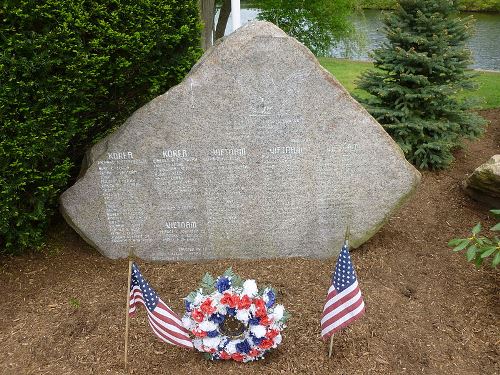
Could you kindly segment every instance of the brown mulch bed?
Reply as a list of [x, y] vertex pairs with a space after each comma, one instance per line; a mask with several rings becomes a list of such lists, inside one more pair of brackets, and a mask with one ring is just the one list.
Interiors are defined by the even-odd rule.
[[[200, 353], [167, 345], [157, 341], [146, 324], [144, 311], [131, 321], [129, 363], [132, 374], [258, 374], [500, 374], [499, 273], [485, 266], [478, 270], [460, 254], [453, 254], [446, 244], [450, 238], [465, 235], [478, 220], [489, 226], [493, 223], [486, 208], [465, 196], [460, 187], [463, 177], [500, 150], [500, 109], [481, 112], [491, 123], [485, 136], [456, 154], [456, 162], [444, 172], [424, 172], [422, 182], [415, 196], [369, 241], [352, 253], [367, 308], [365, 316], [335, 337], [333, 358], [327, 358], [328, 346], [320, 338], [319, 320], [335, 260], [279, 259], [267, 261], [223, 261], [196, 263], [141, 264], [143, 272], [165, 302], [180, 314], [183, 309], [182, 298], [195, 288], [204, 273], [221, 274], [229, 265], [244, 278], [255, 278], [260, 284], [271, 284], [279, 290], [279, 299], [292, 314], [282, 345], [263, 360], [248, 364], [206, 361]], [[123, 347], [127, 269], [127, 262], [108, 260], [89, 247], [61, 221], [53, 226], [45, 253], [0, 259], [0, 279], [3, 291], [0, 303], [0, 374], [123, 374]]]

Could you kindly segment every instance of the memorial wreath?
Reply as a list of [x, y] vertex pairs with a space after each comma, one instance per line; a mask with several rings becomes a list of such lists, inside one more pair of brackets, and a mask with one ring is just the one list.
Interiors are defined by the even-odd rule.
[[182, 319], [183, 326], [190, 331], [194, 337], [193, 344], [197, 350], [206, 353], [207, 357], [213, 360], [219, 359], [226, 360], [231, 359], [241, 362], [248, 362], [262, 358], [270, 349], [275, 348], [281, 343], [282, 338], [281, 333], [284, 328], [288, 315], [283, 306], [275, 303], [276, 295], [275, 291], [270, 287], [259, 290], [255, 280], [243, 280], [229, 268], [223, 275], [215, 279], [208, 273], [203, 277], [201, 287], [197, 290], [190, 293], [185, 299], [185, 305], [186, 311]]

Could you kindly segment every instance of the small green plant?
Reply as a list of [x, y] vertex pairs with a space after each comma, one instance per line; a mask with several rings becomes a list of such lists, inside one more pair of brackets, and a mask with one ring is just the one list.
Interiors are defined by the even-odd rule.
[[[458, 252], [466, 249], [466, 257], [469, 262], [474, 262], [477, 268], [481, 265], [486, 258], [492, 258], [491, 264], [494, 269], [500, 262], [500, 239], [497, 235], [492, 238], [479, 235], [482, 229], [481, 223], [478, 223], [472, 228], [470, 237], [466, 238], [460, 238], [452, 239], [447, 245], [453, 247], [453, 252]], [[490, 211], [496, 218], [500, 218], [500, 209], [495, 209]], [[491, 228], [490, 231], [496, 232], [500, 231], [500, 223], [498, 223]]]
[[68, 302], [69, 302], [69, 305], [76, 309], [78, 309], [80, 306], [80, 301], [76, 298], [70, 298]]

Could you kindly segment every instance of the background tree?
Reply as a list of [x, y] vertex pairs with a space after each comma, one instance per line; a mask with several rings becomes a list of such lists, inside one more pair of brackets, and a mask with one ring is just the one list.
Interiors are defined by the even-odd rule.
[[198, 0], [198, 4], [200, 11], [200, 17], [203, 24], [202, 35], [202, 48], [205, 50], [209, 48], [212, 44], [213, 33], [214, 27], [214, 17], [216, 10], [216, 0]]
[[[261, 9], [258, 19], [272, 22], [284, 30], [287, 34], [296, 38], [303, 43], [317, 55], [328, 55], [330, 50], [335, 43], [344, 40], [354, 39], [355, 31], [349, 17], [355, 9], [356, 2], [349, 0], [255, 0], [250, 2], [251, 6]], [[231, 10], [231, 0], [218, 0], [215, 7], [211, 7], [210, 0], [200, 0], [203, 20], [205, 25], [204, 39], [208, 34], [212, 35], [214, 24], [213, 20], [216, 13], [216, 7], [221, 8], [214, 33], [214, 40], [223, 37]], [[208, 13], [209, 8], [213, 10], [212, 17]], [[204, 46], [209, 46], [206, 41]]]
[[352, 23], [349, 17], [355, 9], [356, 1], [348, 0], [255, 0], [253, 3], [263, 11], [258, 15], [258, 19], [268, 21], [273, 23], [279, 27], [289, 35], [297, 39], [304, 44], [317, 56], [328, 56], [333, 45], [343, 40], [355, 40], [355, 31]]
[[481, 134], [485, 121], [470, 110], [474, 103], [460, 98], [461, 91], [475, 88], [471, 80], [474, 75], [467, 67], [471, 62], [471, 55], [465, 44], [472, 32], [472, 21], [470, 17], [463, 19], [458, 16], [457, 2], [450, 0], [400, 0], [394, 13], [389, 13], [385, 18], [385, 31], [388, 41], [373, 52], [375, 69], [365, 72], [357, 83], [359, 87], [372, 95], [368, 99], [362, 100], [370, 113], [378, 120], [401, 147], [408, 160], [420, 168], [440, 169], [448, 166], [453, 159], [452, 150], [460, 146], [463, 137], [473, 138]]

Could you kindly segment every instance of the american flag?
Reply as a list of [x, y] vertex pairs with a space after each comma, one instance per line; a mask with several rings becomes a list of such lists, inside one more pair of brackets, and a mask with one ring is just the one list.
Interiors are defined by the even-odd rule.
[[186, 348], [193, 349], [193, 345], [188, 332], [182, 325], [180, 318], [163, 302], [142, 275], [135, 261], [132, 265], [131, 284], [129, 298], [129, 315], [134, 317], [138, 303], [145, 306], [147, 312], [148, 322], [155, 335], [161, 340], [168, 343]]
[[358, 284], [355, 271], [350, 258], [348, 246], [348, 241], [346, 240], [339, 255], [332, 279], [332, 284], [329, 289], [321, 320], [321, 334], [324, 340], [329, 338], [332, 334], [348, 325], [362, 316], [365, 312], [364, 303]]

